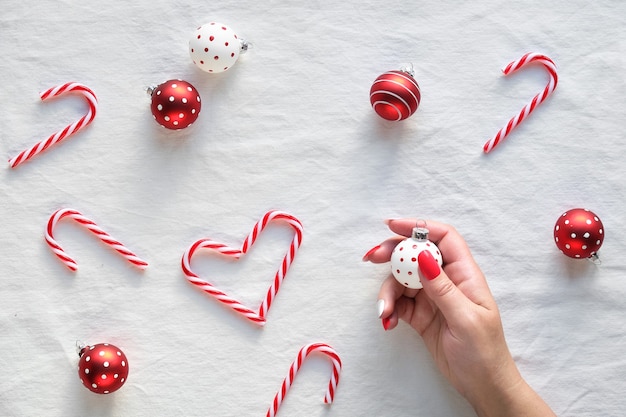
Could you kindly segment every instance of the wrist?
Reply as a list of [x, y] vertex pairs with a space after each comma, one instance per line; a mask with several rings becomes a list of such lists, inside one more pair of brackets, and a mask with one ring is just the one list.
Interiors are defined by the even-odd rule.
[[522, 397], [526, 396], [529, 387], [520, 377], [519, 381], [506, 386], [497, 384], [486, 384], [479, 394], [469, 400], [474, 409], [479, 417], [489, 417], [508, 416], [513, 417], [511, 411], [517, 402], [523, 401]]
[[492, 417], [506, 415], [508, 413], [502, 414], [503, 411], [508, 410], [509, 404], [515, 400], [515, 394], [525, 390], [525, 383], [511, 358], [507, 363], [501, 366], [494, 372], [489, 375], [484, 375], [471, 392], [468, 392], [467, 398], [479, 417]]
[[486, 382], [478, 394], [473, 397], [468, 399], [479, 417], [499, 417], [503, 416], [512, 417], [547, 417], [555, 415], [549, 407], [542, 399], [522, 377], [514, 363], [512, 361], [510, 367], [506, 374]]

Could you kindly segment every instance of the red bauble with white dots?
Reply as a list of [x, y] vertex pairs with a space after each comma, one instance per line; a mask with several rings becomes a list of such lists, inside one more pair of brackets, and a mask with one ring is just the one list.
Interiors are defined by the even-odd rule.
[[415, 227], [412, 232], [412, 236], [398, 243], [392, 252], [390, 260], [392, 273], [395, 279], [401, 284], [408, 288], [415, 289], [419, 289], [423, 288], [418, 274], [419, 266], [418, 257], [421, 252], [425, 250], [429, 251], [441, 267], [443, 263], [442, 255], [437, 246], [432, 241], [428, 240], [428, 229], [424, 227]]
[[604, 239], [604, 227], [599, 217], [588, 209], [578, 208], [574, 208], [563, 213], [558, 219], [555, 225], [554, 232], [554, 237], [557, 247], [567, 256], [573, 258], [589, 258], [595, 256], [602, 244]]
[[127, 357], [118, 347], [107, 343], [101, 343], [81, 348], [79, 353], [80, 357], [78, 368], [79, 377], [84, 386], [94, 393], [103, 394], [109, 394], [121, 388], [127, 380], [129, 369]]
[[406, 71], [389, 71], [376, 78], [370, 90], [370, 101], [372, 106], [378, 115], [387, 120], [397, 121], [405, 119], [412, 115], [417, 109], [420, 103], [421, 95], [419, 86], [412, 75]]
[[156, 121], [163, 127], [174, 130], [182, 129], [192, 124], [197, 118], [201, 109], [201, 101], [199, 93], [194, 86], [187, 82], [182, 80], [170, 80], [163, 83], [151, 90], [151, 111]]

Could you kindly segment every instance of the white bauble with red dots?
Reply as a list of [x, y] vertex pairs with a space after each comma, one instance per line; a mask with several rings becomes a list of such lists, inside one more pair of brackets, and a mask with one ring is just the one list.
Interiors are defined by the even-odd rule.
[[242, 43], [235, 32], [229, 27], [223, 24], [215, 22], [212, 22], [199, 27], [194, 33], [189, 42], [189, 49], [190, 55], [195, 65], [204, 71], [211, 73], [219, 73], [227, 70], [233, 66], [238, 60], [242, 47]]
[[412, 237], [406, 239], [400, 242], [394, 249], [390, 258], [392, 274], [399, 283], [408, 288], [415, 289], [419, 289], [423, 288], [419, 278], [418, 270], [419, 272], [418, 256], [422, 251], [428, 250], [441, 267], [443, 262], [441, 253], [436, 245], [427, 238], [428, 234], [428, 229], [417, 227], [413, 229]]
[[129, 370], [127, 356], [117, 347], [108, 343], [101, 343], [80, 348], [79, 354], [80, 358], [78, 368], [79, 377], [84, 386], [94, 393], [101, 394], [108, 394], [117, 390], [123, 386], [127, 379]]

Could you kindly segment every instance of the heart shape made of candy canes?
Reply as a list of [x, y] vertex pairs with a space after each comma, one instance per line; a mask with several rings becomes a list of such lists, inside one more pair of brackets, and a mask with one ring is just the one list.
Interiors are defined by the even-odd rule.
[[[244, 241], [240, 250], [208, 238], [198, 240], [189, 247], [183, 255], [181, 265], [187, 281], [254, 323], [264, 325], [266, 321], [266, 315], [295, 256], [302, 240], [303, 230], [301, 222], [295, 216], [281, 211], [273, 210], [266, 213], [255, 225], [251, 232]], [[257, 312], [244, 305], [239, 301], [200, 277], [191, 270], [190, 261], [196, 251], [203, 248], [212, 250], [226, 256], [238, 259], [245, 255], [254, 244], [260, 234], [272, 221], [286, 221], [294, 230], [295, 234], [289, 248], [286, 253], [267, 293]]]

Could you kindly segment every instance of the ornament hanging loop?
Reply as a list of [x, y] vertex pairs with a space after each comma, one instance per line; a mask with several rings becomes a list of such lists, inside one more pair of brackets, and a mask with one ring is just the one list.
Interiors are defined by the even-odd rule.
[[416, 240], [421, 242], [426, 241], [428, 240], [429, 230], [427, 229], [427, 225], [426, 221], [422, 219], [418, 219], [416, 222], [416, 227], [413, 228], [411, 237]]
[[250, 42], [247, 41], [243, 39], [240, 39], [240, 53], [243, 54], [247, 52], [248, 52], [249, 49], [253, 48], [254, 45]]
[[415, 72], [413, 63], [407, 63], [409, 64], [405, 64], [401, 65], [400, 70], [400, 71], [408, 74], [412, 77], [414, 78], [415, 76]]
[[587, 258], [588, 260], [596, 265], [601, 265], [602, 263], [602, 262], [598, 254], [597, 253], [593, 253], [589, 258]]
[[76, 342], [76, 351], [79, 357], [81, 357], [85, 348], [86, 348], [86, 344], [78, 340]]

